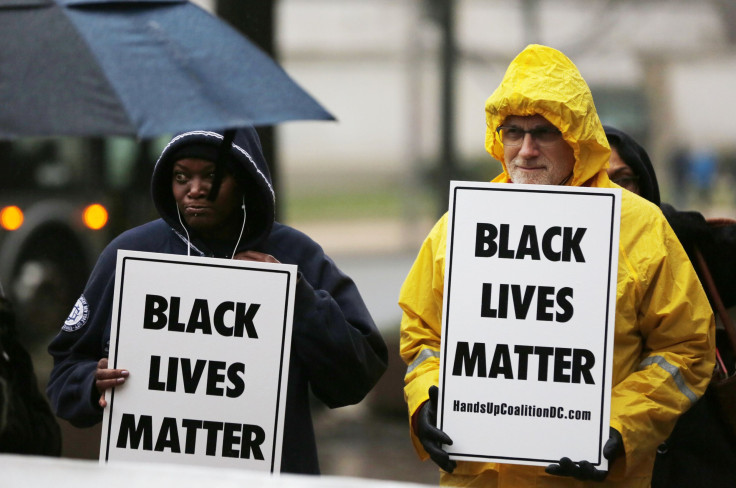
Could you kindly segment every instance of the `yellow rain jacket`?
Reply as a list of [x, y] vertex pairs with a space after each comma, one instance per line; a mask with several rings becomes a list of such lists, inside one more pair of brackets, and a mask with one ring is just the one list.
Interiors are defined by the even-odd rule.
[[[542, 467], [460, 461], [452, 474], [441, 472], [441, 484], [453, 486], [514, 487], [605, 486], [649, 487], [657, 446], [668, 437], [678, 417], [704, 393], [714, 366], [714, 320], [712, 311], [694, 270], [677, 238], [656, 206], [628, 191], [623, 191], [618, 264], [611, 425], [622, 434], [625, 454], [613, 463], [607, 479], [602, 483], [576, 481], [572, 478], [547, 475]], [[504, 170], [493, 182], [509, 182], [502, 144], [495, 131], [508, 115], [541, 115], [560, 129], [566, 142], [573, 148], [576, 159], [571, 186], [615, 187], [606, 174], [610, 150], [588, 87], [573, 63], [557, 50], [532, 44], [519, 54], [509, 67], [501, 84], [486, 102], [486, 149], [503, 164]], [[411, 420], [428, 397], [428, 388], [439, 381], [439, 357], [447, 227], [447, 214], [436, 223], [426, 239], [401, 289], [399, 303], [404, 313], [401, 326], [401, 354], [408, 367], [405, 379], [405, 395]], [[412, 430], [412, 440], [421, 458], [428, 457]]]

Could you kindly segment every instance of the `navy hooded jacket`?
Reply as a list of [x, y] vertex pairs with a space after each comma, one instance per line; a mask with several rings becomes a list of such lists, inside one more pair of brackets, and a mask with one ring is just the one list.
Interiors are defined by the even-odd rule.
[[[281, 263], [298, 265], [281, 468], [282, 473], [320, 473], [310, 407], [309, 389], [330, 408], [354, 404], [362, 400], [387, 368], [387, 349], [353, 281], [341, 271], [316, 242], [297, 230], [274, 221], [274, 194], [267, 166], [255, 129], [247, 128], [237, 132], [226, 161], [227, 167], [244, 191], [247, 213], [246, 228], [236, 251], [253, 250], [272, 255]], [[209, 243], [186, 231], [180, 221], [172, 191], [172, 169], [175, 161], [185, 156], [217, 160], [223, 136], [218, 132], [194, 131], [176, 136], [163, 151], [154, 169], [152, 180], [152, 197], [161, 218], [124, 232], [110, 243], [102, 253], [79, 299], [61, 331], [48, 347], [55, 361], [46, 392], [57, 415], [79, 427], [92, 426], [103, 419], [94, 378], [98, 360], [108, 356], [117, 251], [121, 249], [187, 255], [189, 245], [191, 255], [229, 258], [236, 243]]]

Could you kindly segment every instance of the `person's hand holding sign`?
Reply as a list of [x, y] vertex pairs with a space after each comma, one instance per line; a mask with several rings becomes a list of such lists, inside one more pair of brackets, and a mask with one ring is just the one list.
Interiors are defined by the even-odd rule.
[[249, 251], [242, 251], [234, 255], [234, 259], [242, 260], [247, 261], [252, 261], [268, 263], [278, 263], [280, 262], [271, 255], [255, 251], [247, 250]]
[[441, 430], [436, 427], [437, 419], [438, 390], [437, 386], [431, 386], [428, 391], [429, 395], [429, 401], [425, 402], [420, 408], [417, 415], [416, 432], [419, 439], [422, 445], [433, 461], [441, 468], [446, 471], [451, 473], [456, 467], [456, 462], [450, 459], [448, 453], [441, 448], [442, 444], [452, 445], [453, 442], [449, 436]]
[[[558, 464], [551, 464], [544, 470], [549, 474], [560, 476], [570, 476], [576, 479], [581, 480], [604, 481], [608, 474], [608, 471], [598, 470], [588, 461], [573, 462], [570, 458], [563, 457]], [[613, 428], [610, 428], [610, 436], [603, 449], [603, 455], [609, 462], [609, 469], [612, 462], [624, 452], [623, 443], [621, 434]]]
[[106, 390], [123, 384], [129, 375], [129, 371], [122, 369], [108, 369], [108, 358], [103, 358], [98, 361], [96, 373], [95, 374], [95, 386], [100, 395], [98, 403], [104, 409], [107, 405], [105, 394]]

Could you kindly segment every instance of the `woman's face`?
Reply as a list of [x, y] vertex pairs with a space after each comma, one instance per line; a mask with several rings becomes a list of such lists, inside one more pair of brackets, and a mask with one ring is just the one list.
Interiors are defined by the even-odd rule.
[[205, 239], [227, 239], [237, 235], [241, 227], [243, 218], [242, 201], [243, 195], [232, 175], [226, 172], [223, 176], [217, 197], [213, 202], [207, 199], [211, 189], [215, 174], [215, 164], [207, 160], [192, 158], [180, 159], [174, 163], [172, 177], [172, 192], [180, 213], [187, 226]]
[[626, 164], [621, 158], [616, 149], [617, 148], [611, 147], [610, 165], [607, 171], [609, 177], [613, 182], [626, 189], [636, 194], [640, 194], [640, 188], [638, 182], [638, 177], [634, 172], [631, 167]]

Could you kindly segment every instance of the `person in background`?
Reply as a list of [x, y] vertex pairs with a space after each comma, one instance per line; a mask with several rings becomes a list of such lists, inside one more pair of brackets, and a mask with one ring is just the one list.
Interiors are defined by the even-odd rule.
[[62, 445], [60, 428], [46, 399], [39, 389], [31, 357], [18, 339], [16, 327], [16, 315], [11, 302], [6, 297], [0, 284], [0, 453], [32, 455], [61, 456]]
[[658, 184], [651, 161], [646, 151], [627, 134], [610, 126], [604, 125], [605, 134], [611, 150], [609, 166], [607, 172], [611, 181], [628, 190], [643, 197], [658, 206], [660, 205], [660, 196]]
[[[736, 284], [733, 279], [736, 272], [736, 226], [710, 226], [702, 213], [694, 211], [679, 211], [673, 205], [661, 202], [657, 177], [649, 157], [644, 148], [626, 132], [610, 126], [604, 126], [607, 139], [611, 147], [611, 158], [608, 173], [611, 180], [626, 189], [641, 196], [660, 207], [691, 260], [695, 262], [695, 250], [696, 246], [703, 253], [725, 306], [730, 307], [736, 305]], [[696, 271], [700, 274], [700, 270], [696, 266]]]
[[[611, 162], [608, 173], [612, 181], [660, 206], [692, 262], [696, 263], [695, 249], [700, 250], [709, 266], [719, 293], [727, 307], [736, 304], [733, 281], [736, 271], [736, 225], [722, 226], [710, 226], [702, 214], [694, 211], [678, 211], [669, 204], [661, 203], [657, 178], [648, 155], [642, 146], [628, 134], [614, 127], [603, 126], [611, 149]], [[724, 420], [714, 397], [714, 393], [710, 387], [699, 401], [679, 419], [671, 435], [659, 448], [654, 466], [652, 484], [653, 488], [686, 488], [696, 487], [727, 488], [732, 487], [736, 478], [736, 436]], [[726, 333], [723, 329], [716, 329], [716, 344], [726, 364], [730, 366], [729, 375], [734, 373], [734, 353], [731, 349]], [[702, 270], [696, 265], [696, 270], [701, 277]], [[707, 479], [702, 473], [708, 473]]]
[[[705, 391], [714, 367], [714, 317], [694, 269], [658, 207], [626, 190], [621, 197], [621, 226], [618, 265], [610, 433], [602, 453], [609, 461], [610, 471], [597, 470], [589, 461], [565, 458], [546, 467], [450, 460], [442, 444], [451, 444], [453, 440], [436, 426], [437, 392], [447, 229], [447, 213], [437, 222], [425, 240], [400, 292], [399, 304], [403, 311], [400, 354], [408, 366], [404, 382], [412, 442], [422, 459], [430, 458], [441, 467], [440, 484], [450, 486], [508, 487], [614, 486], [632, 488], [649, 486], [657, 447], [670, 433], [676, 421]], [[616, 188], [607, 175], [610, 150], [589, 89], [575, 65], [562, 53], [546, 46], [530, 45], [511, 62], [501, 83], [486, 102], [486, 150], [504, 166], [494, 183], [565, 185], [602, 188]], [[494, 432], [484, 432], [477, 435], [494, 436]]]
[[236, 132], [232, 144], [218, 131], [192, 131], [178, 135], [166, 146], [154, 168], [151, 186], [152, 197], [161, 218], [125, 232], [112, 241], [102, 253], [77, 304], [49, 348], [54, 364], [47, 390], [53, 408], [57, 415], [82, 428], [101, 422], [107, 389], [123, 386], [129, 374], [146, 373], [108, 368], [111, 316], [117, 251], [121, 249], [298, 265], [281, 468], [282, 472], [312, 474], [320, 473], [310, 408], [310, 391], [330, 408], [359, 403], [377, 382], [387, 367], [387, 348], [365, 305], [356, 285], [312, 239], [297, 230], [274, 220], [275, 197], [268, 169], [255, 128], [247, 127]]

